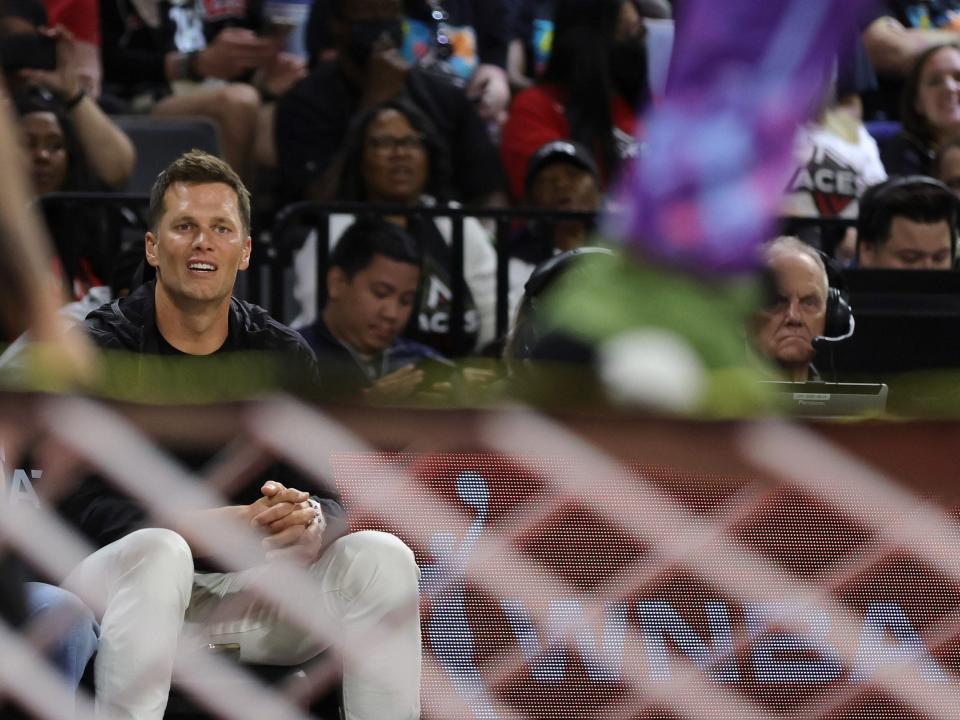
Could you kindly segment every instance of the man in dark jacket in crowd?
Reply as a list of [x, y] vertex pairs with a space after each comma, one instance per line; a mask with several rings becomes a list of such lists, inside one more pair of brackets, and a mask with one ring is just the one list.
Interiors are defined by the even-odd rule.
[[[188, 643], [238, 644], [242, 662], [295, 665], [316, 656], [326, 645], [248, 592], [260, 572], [279, 558], [301, 562], [317, 584], [323, 600], [312, 607], [320, 620], [337, 629], [351, 657], [344, 667], [344, 705], [348, 718], [419, 718], [420, 633], [416, 599], [418, 573], [412, 552], [392, 534], [365, 532], [342, 535], [343, 513], [332, 492], [320, 499], [290, 486], [285, 475], [272, 471], [270, 478], [236, 497], [236, 505], [185, 513], [175, 526], [155, 527], [143, 507], [97, 480], [88, 480], [64, 505], [64, 510], [101, 549], [82, 561], [65, 583], [104, 611], [96, 671], [98, 708], [107, 716], [159, 720], [164, 712], [180, 632]], [[156, 279], [125, 298], [92, 312], [87, 320], [93, 340], [103, 347], [165, 357], [218, 355], [235, 350], [278, 351], [313, 363], [313, 354], [299, 336], [256, 307], [231, 297], [237, 273], [248, 266], [251, 252], [249, 194], [230, 167], [214, 157], [195, 150], [177, 159], [160, 175], [152, 190], [145, 259], [156, 271]], [[195, 572], [194, 560], [203, 558], [195, 540], [196, 529], [230, 517], [260, 529], [266, 554], [240, 572]], [[390, 628], [379, 628], [377, 645], [369, 645], [370, 632], [389, 616]]]
[[425, 371], [416, 364], [428, 359], [440, 367], [454, 368], [454, 364], [427, 346], [401, 337], [415, 308], [421, 272], [422, 257], [416, 241], [402, 229], [381, 219], [361, 218], [346, 230], [331, 254], [326, 279], [326, 300], [322, 314], [315, 322], [299, 331], [316, 353], [325, 377], [329, 374], [337, 376], [337, 385], [345, 396], [362, 392], [369, 400], [404, 400], [418, 390], [426, 378]]

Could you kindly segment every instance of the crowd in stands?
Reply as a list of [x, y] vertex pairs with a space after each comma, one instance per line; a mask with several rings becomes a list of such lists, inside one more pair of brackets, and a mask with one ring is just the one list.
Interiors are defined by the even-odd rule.
[[[497, 325], [497, 251], [491, 223], [468, 217], [464, 224], [462, 328], [453, 333], [453, 222], [441, 216], [417, 216], [417, 207], [537, 208], [546, 211], [603, 211], [623, 169], [644, 152], [643, 113], [660, 100], [652, 89], [647, 27], [672, 20], [672, 2], [655, 0], [313, 0], [303, 20], [291, 22], [277, 2], [91, 2], [87, 0], [10, 0], [0, 10], [6, 89], [18, 114], [36, 193], [122, 190], [135, 165], [135, 150], [116, 115], [205, 117], [215, 124], [222, 156], [254, 191], [254, 244], [267, 237], [277, 211], [299, 200], [401, 206], [409, 210], [385, 215], [416, 241], [423, 266], [417, 301], [402, 335], [448, 357], [496, 353], [507, 339]], [[889, 0], [876, 4], [849, 33], [819, 112], [794, 135], [795, 171], [784, 189], [783, 216], [850, 220], [845, 232], [809, 226], [799, 236], [849, 266], [868, 263], [874, 246], [854, 226], [864, 191], [893, 177], [924, 174], [956, 187], [960, 173], [960, 47], [957, 43], [960, 3]], [[508, 317], [512, 320], [532, 269], [552, 256], [596, 241], [591, 220], [514, 220], [506, 243]], [[48, 221], [73, 249], [63, 260], [76, 299], [113, 276], [110, 238], [101, 212], [72, 213], [66, 220], [51, 210]], [[293, 252], [295, 308], [280, 319], [303, 328], [316, 321], [327, 290], [317, 286], [317, 235], [310, 232]], [[359, 214], [354, 210], [330, 215], [329, 253]]]
[[[203, 117], [216, 124], [223, 163], [204, 153], [190, 153], [173, 163], [182, 176], [162, 175], [150, 200], [145, 247], [123, 253], [101, 210], [47, 217], [52, 234], [70, 239], [59, 266], [71, 282], [73, 321], [86, 320], [97, 344], [142, 355], [211, 355], [235, 349], [281, 350], [299, 359], [307, 374], [319, 371], [338, 396], [390, 403], [449, 389], [456, 359], [504, 352], [514, 360], [537, 356], [531, 298], [576, 259], [598, 254], [595, 216], [610, 207], [619, 176], [644, 153], [643, 112], [660, 101], [650, 84], [646, 24], [671, 19], [674, 4], [665, 0], [313, 0], [305, 23], [291, 27], [269, 2], [196, 0], [4, 0], [0, 5], [0, 44], [6, 97], [18, 120], [28, 195], [122, 191], [136, 164], [136, 150], [116, 116]], [[854, 326], [833, 277], [845, 268], [951, 270], [956, 264], [957, 199], [960, 195], [960, 0], [884, 0], [853, 29], [820, 109], [794, 136], [794, 172], [784, 190], [784, 216], [847, 221], [839, 234], [817, 228], [770, 242], [762, 254], [774, 294], [748, 329], [754, 348], [795, 381], [816, 380], [815, 341], [848, 336]], [[351, 204], [330, 213], [326, 233], [306, 232], [291, 264], [296, 311], [277, 317], [231, 296], [238, 273], [247, 269], [281, 208], [298, 201]], [[84, 567], [84, 583], [102, 584], [113, 560], [131, 543], [141, 543], [140, 552], [165, 557], [182, 583], [170, 589], [169, 626], [182, 625], [193, 571], [191, 549], [166, 530], [138, 536], [140, 515], [94, 528], [101, 553]], [[506, 208], [543, 211], [515, 219], [501, 238], [508, 319], [523, 326], [511, 334], [497, 331], [498, 247], [481, 210]], [[294, 499], [283, 502], [320, 525], [310, 566], [325, 577], [339, 561], [319, 550], [323, 524], [343, 515], [334, 497], [322, 511], [280, 485]], [[390, 716], [376, 696], [375, 662], [347, 699], [358, 707], [368, 702], [376, 717], [412, 717], [416, 700], [408, 691]], [[168, 676], [132, 701], [103, 692], [106, 702], [135, 707], [135, 717], [160, 717], [169, 684]], [[75, 626], [81, 649], [59, 664], [73, 681], [96, 643], [97, 623], [82, 614]], [[375, 545], [376, 563], [398, 558], [407, 591], [414, 592], [408, 552], [388, 539], [363, 537], [349, 543]], [[476, 209], [462, 224], [462, 269], [455, 268], [455, 220], [432, 210]], [[281, 502], [264, 486], [245, 499], [247, 520]], [[100, 650], [101, 676], [121, 677], [128, 658], [107, 646]], [[36, 586], [30, 611], [74, 600]], [[207, 253], [193, 237], [209, 232], [230, 247]], [[186, 310], [181, 301], [198, 282], [214, 288]], [[284, 661], [296, 662], [318, 649], [282, 647]], [[584, 348], [553, 346], [551, 352], [578, 359]], [[409, 637], [399, 655], [407, 659], [419, 650]], [[74, 508], [91, 531], [82, 497]], [[483, 385], [493, 379], [475, 371], [468, 381]], [[457, 291], [463, 326], [454, 330]], [[411, 598], [391, 596], [391, 611]], [[172, 663], [170, 647], [154, 649]]]
[[[396, 204], [408, 207], [478, 206], [598, 211], [623, 162], [639, 153], [639, 115], [649, 102], [643, 17], [669, 18], [672, 8], [665, 2], [563, 0], [559, 2], [463, 2], [316, 0], [300, 28], [302, 55], [289, 52], [291, 27], [277, 21], [275, 8], [259, 3], [64, 3], [18, 0], [3, 4], [0, 32], [9, 51], [4, 66], [7, 89], [19, 114], [37, 193], [122, 190], [135, 165], [134, 148], [116, 115], [203, 116], [216, 124], [222, 156], [257, 193], [254, 223], [268, 229], [278, 208], [298, 200]], [[495, 328], [496, 252], [489, 226], [469, 217], [464, 225], [464, 330], [451, 333], [453, 222], [398, 214], [387, 217], [417, 240], [425, 268], [408, 335], [449, 356], [473, 355], [504, 341]], [[74, 255], [65, 268], [75, 300], [113, 275], [106, 228], [97, 212], [74, 214], [64, 223], [49, 213], [55, 236], [68, 236]], [[550, 254], [589, 242], [589, 222], [528, 222], [509, 237], [511, 310], [516, 306], [528, 273]], [[315, 237], [308, 237], [295, 261], [297, 313], [283, 319], [305, 326], [317, 317]], [[331, 217], [331, 249], [356, 216], [337, 213]], [[38, 63], [35, 54], [53, 44], [52, 64]], [[510, 62], [511, 49], [518, 46], [531, 62]]]

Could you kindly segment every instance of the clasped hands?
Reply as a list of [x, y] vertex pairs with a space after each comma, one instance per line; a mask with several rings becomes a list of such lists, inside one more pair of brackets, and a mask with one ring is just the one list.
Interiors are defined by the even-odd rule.
[[309, 494], [294, 488], [287, 488], [275, 481], [268, 481], [261, 487], [262, 497], [245, 508], [245, 516], [252, 526], [266, 534], [261, 543], [268, 560], [282, 559], [307, 565], [316, 560], [321, 549], [325, 520], [320, 510], [309, 502]]

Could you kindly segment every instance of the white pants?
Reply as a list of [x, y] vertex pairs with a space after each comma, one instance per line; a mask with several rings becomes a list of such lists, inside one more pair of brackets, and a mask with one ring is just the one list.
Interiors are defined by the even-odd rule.
[[[242, 662], [295, 666], [319, 654], [326, 646], [284, 619], [282, 613], [242, 591], [254, 570], [232, 573], [195, 574], [190, 550], [183, 537], [166, 529], [145, 529], [132, 533], [88, 556], [71, 574], [63, 584], [104, 610], [95, 668], [97, 717], [113, 720], [161, 720], [166, 705], [178, 640], [219, 644], [238, 643]], [[348, 720], [409, 720], [420, 717], [420, 631], [417, 601], [419, 572], [410, 549], [392, 534], [364, 530], [337, 539], [308, 570], [319, 585], [318, 620], [340, 629], [339, 642], [352, 651], [345, 660], [343, 681], [344, 709]], [[390, 638], [371, 643], [370, 631], [384, 620], [395, 632], [376, 635]]]

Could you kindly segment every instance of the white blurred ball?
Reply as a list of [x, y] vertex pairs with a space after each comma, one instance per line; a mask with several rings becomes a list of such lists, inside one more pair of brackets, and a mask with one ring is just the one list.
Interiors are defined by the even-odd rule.
[[598, 354], [600, 376], [611, 399], [618, 404], [639, 406], [676, 413], [691, 413], [699, 408], [707, 383], [705, 369], [698, 356], [686, 341], [674, 333], [658, 328], [644, 328], [621, 334], [602, 345]]

